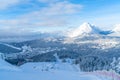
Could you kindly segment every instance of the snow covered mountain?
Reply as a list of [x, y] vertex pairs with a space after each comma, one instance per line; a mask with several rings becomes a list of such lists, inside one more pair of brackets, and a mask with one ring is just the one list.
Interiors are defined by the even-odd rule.
[[115, 26], [114, 24], [114, 29], [110, 31], [113, 33], [109, 34], [109, 36], [115, 36], [120, 37], [120, 24], [116, 24]]
[[103, 49], [107, 49], [112, 48], [120, 44], [119, 38], [117, 37], [120, 37], [120, 24], [114, 26], [116, 27], [112, 30], [107, 31], [109, 30], [102, 30], [95, 26], [89, 23], [85, 23], [87, 22], [84, 23], [79, 27], [70, 31], [64, 41], [64, 43], [75, 44], [95, 44], [99, 46], [93, 46], [94, 48]]
[[81, 25], [79, 25], [81, 26], [73, 30], [68, 33], [68, 37], [75, 37], [87, 35], [92, 34], [96, 34], [100, 33], [100, 28], [99, 30], [96, 26], [89, 24], [91, 23], [84, 22], [86, 23], [84, 23]]
[[114, 30], [113, 28], [113, 32], [120, 33], [120, 24], [116, 24]]

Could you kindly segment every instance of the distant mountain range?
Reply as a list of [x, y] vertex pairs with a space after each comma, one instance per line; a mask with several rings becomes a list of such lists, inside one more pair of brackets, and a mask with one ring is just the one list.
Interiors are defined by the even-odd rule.
[[53, 37], [57, 37], [55, 38], [62, 37], [74, 38], [77, 37], [75, 38], [79, 37], [80, 38], [88, 36], [105, 36], [116, 37], [120, 37], [120, 24], [119, 24], [114, 25], [114, 28], [113, 29], [108, 31], [109, 30], [103, 30], [99, 28], [95, 25], [93, 25], [87, 22], [84, 22], [83, 24], [76, 28], [74, 28], [71, 30], [60, 31], [56, 32], [58, 31], [54, 32], [43, 32], [35, 33], [27, 35], [11, 36], [0, 36], [0, 41], [5, 42], [21, 42], [25, 41], [38, 39], [40, 38]]

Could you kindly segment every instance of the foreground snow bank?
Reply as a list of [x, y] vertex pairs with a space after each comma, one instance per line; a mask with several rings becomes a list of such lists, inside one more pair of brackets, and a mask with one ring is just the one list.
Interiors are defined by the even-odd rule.
[[85, 75], [81, 73], [77, 72], [63, 71], [55, 70], [51, 70], [53, 71], [45, 71], [31, 72], [23, 72], [25, 71], [21, 72], [0, 72], [0, 80], [102, 80], [96, 76], [92, 75]]
[[[21, 71], [9, 71], [9, 67], [7, 71], [4, 68], [3, 71], [1, 67], [0, 74], [0, 80], [112, 80], [111, 78], [107, 78], [107, 76], [112, 76], [107, 74], [109, 74], [109, 73], [101, 71], [102, 72], [90, 72], [92, 73], [81, 72], [78, 70], [78, 66], [72, 64], [66, 63], [50, 63], [45, 62], [41, 62], [37, 63], [29, 63], [25, 64], [20, 67]], [[118, 78], [114, 78], [114, 80], [120, 80], [119, 76]], [[7, 63], [3, 63], [5, 64], [1, 64], [0, 66], [2, 66]], [[12, 67], [13, 66], [9, 64], [8, 66]]]

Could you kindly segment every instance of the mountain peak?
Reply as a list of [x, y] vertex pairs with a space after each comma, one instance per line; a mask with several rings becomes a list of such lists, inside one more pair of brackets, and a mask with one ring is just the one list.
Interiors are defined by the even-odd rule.
[[81, 25], [79, 25], [81, 26], [77, 28], [82, 32], [87, 33], [88, 33], [92, 31], [92, 25], [89, 23], [86, 22]]
[[72, 37], [83, 36], [85, 34], [96, 33], [97, 28], [94, 28], [96, 27], [87, 22], [85, 22], [77, 28], [71, 31], [68, 35], [68, 37]]
[[82, 25], [90, 26], [91, 24], [88, 22], [84, 22]]

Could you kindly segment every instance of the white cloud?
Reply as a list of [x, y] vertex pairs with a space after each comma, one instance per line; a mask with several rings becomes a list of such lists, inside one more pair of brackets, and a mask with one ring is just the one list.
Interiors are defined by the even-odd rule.
[[[24, 34], [36, 31], [39, 31], [40, 27], [56, 27], [67, 26], [69, 22], [70, 16], [80, 12], [82, 8], [82, 5], [78, 4], [74, 4], [70, 2], [67, 1], [52, 0], [53, 2], [49, 3], [48, 2], [50, 1], [46, 0], [42, 0], [45, 1], [46, 1], [47, 6], [43, 7], [40, 7], [40, 9], [36, 11], [33, 11], [29, 13], [27, 13], [23, 15], [19, 16], [15, 19], [11, 19], [7, 20], [6, 19], [2, 20], [0, 20], [0, 27], [3, 27], [1, 28], [0, 29], [0, 33], [8, 35], [5, 33], [11, 34], [9, 35], [17, 34], [15, 35], [20, 34]], [[8, 6], [6, 2], [6, 7], [4, 7], [4, 9], [9, 7], [11, 5], [15, 5], [19, 0], [13, 0], [13, 2], [9, 3], [8, 1], [8, 4], [11, 4], [9, 5]], [[54, 2], [55, 1], [55, 4]]]
[[51, 3], [61, 1], [59, 0], [38, 0], [39, 2], [44, 3]]
[[[55, 3], [48, 3], [48, 6], [43, 8], [38, 11], [33, 12], [32, 14], [35, 15], [51, 15], [49, 16], [55, 15], [59, 15], [72, 14], [79, 12], [81, 11], [79, 10], [81, 10], [83, 6], [79, 4], [74, 4], [67, 1], [65, 1], [59, 2], [59, 1]], [[53, 0], [53, 1], [54, 1], [55, 0]]]
[[55, 3], [51, 3], [49, 4], [48, 2], [48, 6], [44, 7], [39, 10], [31, 12], [32, 13], [26, 14], [21, 16], [22, 19], [27, 19], [33, 22], [34, 21], [35, 23], [35, 21], [39, 22], [40, 25], [38, 26], [60, 26], [65, 25], [67, 24], [69, 20], [67, 19], [70, 19], [71, 15], [73, 15], [80, 12], [82, 8], [82, 5], [78, 4], [74, 4], [67, 1], [64, 1], [62, 2], [59, 1]]
[[61, 15], [64, 14], [62, 15], [67, 14], [71, 14], [75, 13], [80, 12], [80, 11], [82, 7], [81, 5], [71, 3], [67, 1], [63, 1], [65, 2], [59, 2], [51, 4], [47, 7], [42, 9], [40, 12], [41, 13], [47, 15]]
[[21, 1], [19, 0], [0, 0], [0, 10], [6, 9], [14, 5], [15, 5]]

